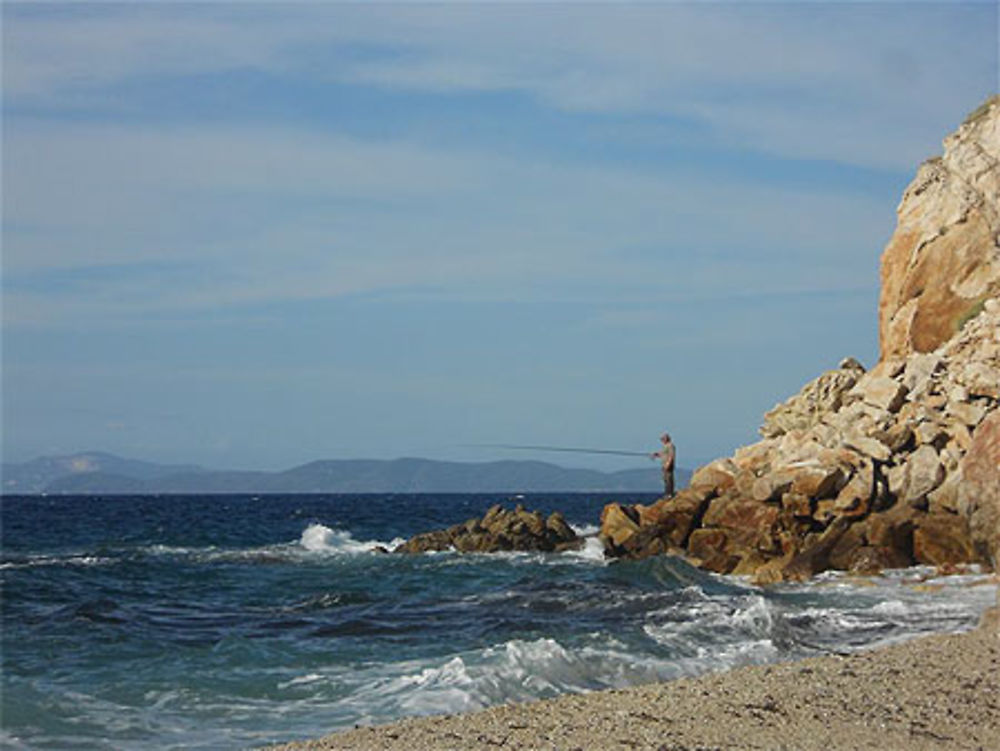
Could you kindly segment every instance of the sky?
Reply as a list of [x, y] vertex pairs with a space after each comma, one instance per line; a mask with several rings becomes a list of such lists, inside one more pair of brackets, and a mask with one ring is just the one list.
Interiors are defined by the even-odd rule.
[[998, 7], [995, 2], [571, 3], [2, 3], [2, 449], [4, 461], [101, 449], [133, 458], [231, 468], [281, 469], [321, 458], [535, 459], [608, 470], [644, 465], [643, 459], [505, 451], [476, 444], [511, 443], [653, 451], [664, 429], [674, 436], [680, 466], [692, 468], [755, 440], [763, 413], [846, 356], [877, 361], [878, 258], [894, 228], [896, 205], [918, 166], [998, 84]]

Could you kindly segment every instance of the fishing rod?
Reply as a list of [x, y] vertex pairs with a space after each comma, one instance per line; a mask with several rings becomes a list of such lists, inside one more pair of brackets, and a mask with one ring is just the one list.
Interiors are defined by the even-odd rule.
[[595, 449], [572, 447], [533, 445], [497, 444], [490, 444], [467, 444], [471, 447], [490, 448], [496, 448], [512, 450], [522, 450], [577, 453], [651, 457], [651, 452], [640, 452], [604, 449]]

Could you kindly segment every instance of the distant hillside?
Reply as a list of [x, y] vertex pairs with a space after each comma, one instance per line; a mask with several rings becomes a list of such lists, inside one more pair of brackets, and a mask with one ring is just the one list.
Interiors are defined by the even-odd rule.
[[81, 482], [88, 477], [107, 478], [107, 484], [123, 481], [153, 481], [173, 475], [184, 473], [194, 474], [207, 471], [195, 465], [178, 465], [160, 464], [129, 459], [103, 452], [83, 452], [65, 456], [42, 457], [23, 463], [3, 463], [2, 468], [3, 492], [31, 494], [46, 492], [53, 483], [65, 478], [78, 478]]
[[[169, 494], [218, 493], [355, 493], [382, 492], [405, 493], [432, 492], [657, 492], [662, 489], [659, 470], [656, 466], [607, 473], [585, 469], [571, 469], [539, 461], [500, 461], [480, 463], [448, 462], [414, 458], [390, 460], [322, 460], [277, 472], [212, 470], [193, 465], [163, 465], [126, 459], [105, 453], [91, 452], [68, 456], [44, 457], [20, 464], [3, 464], [2, 484], [4, 494]], [[678, 470], [678, 487], [683, 487], [689, 479], [690, 471]]]

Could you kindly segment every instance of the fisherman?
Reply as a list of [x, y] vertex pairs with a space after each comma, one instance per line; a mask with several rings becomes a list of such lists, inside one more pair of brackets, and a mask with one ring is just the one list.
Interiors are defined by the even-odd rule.
[[675, 447], [668, 433], [663, 433], [660, 439], [663, 446], [661, 450], [650, 455], [651, 458], [660, 460], [662, 468], [662, 475], [664, 484], [665, 496], [670, 498], [674, 493], [674, 472], [676, 453]]

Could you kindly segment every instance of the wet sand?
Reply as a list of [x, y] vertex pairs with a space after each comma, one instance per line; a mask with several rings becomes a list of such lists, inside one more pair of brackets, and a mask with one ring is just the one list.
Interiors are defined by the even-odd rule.
[[563, 696], [550, 700], [500, 706], [474, 713], [405, 719], [385, 726], [360, 728], [278, 747], [287, 751], [315, 751], [321, 749], [477, 750], [518, 749], [542, 750], [645, 749], [664, 751], [707, 751], [717, 749], [817, 750], [846, 749], [969, 750], [1000, 751], [1000, 617], [994, 608], [977, 630], [962, 634], [925, 637], [881, 649], [844, 656], [826, 656], [794, 662], [744, 668], [726, 672], [625, 689]]

